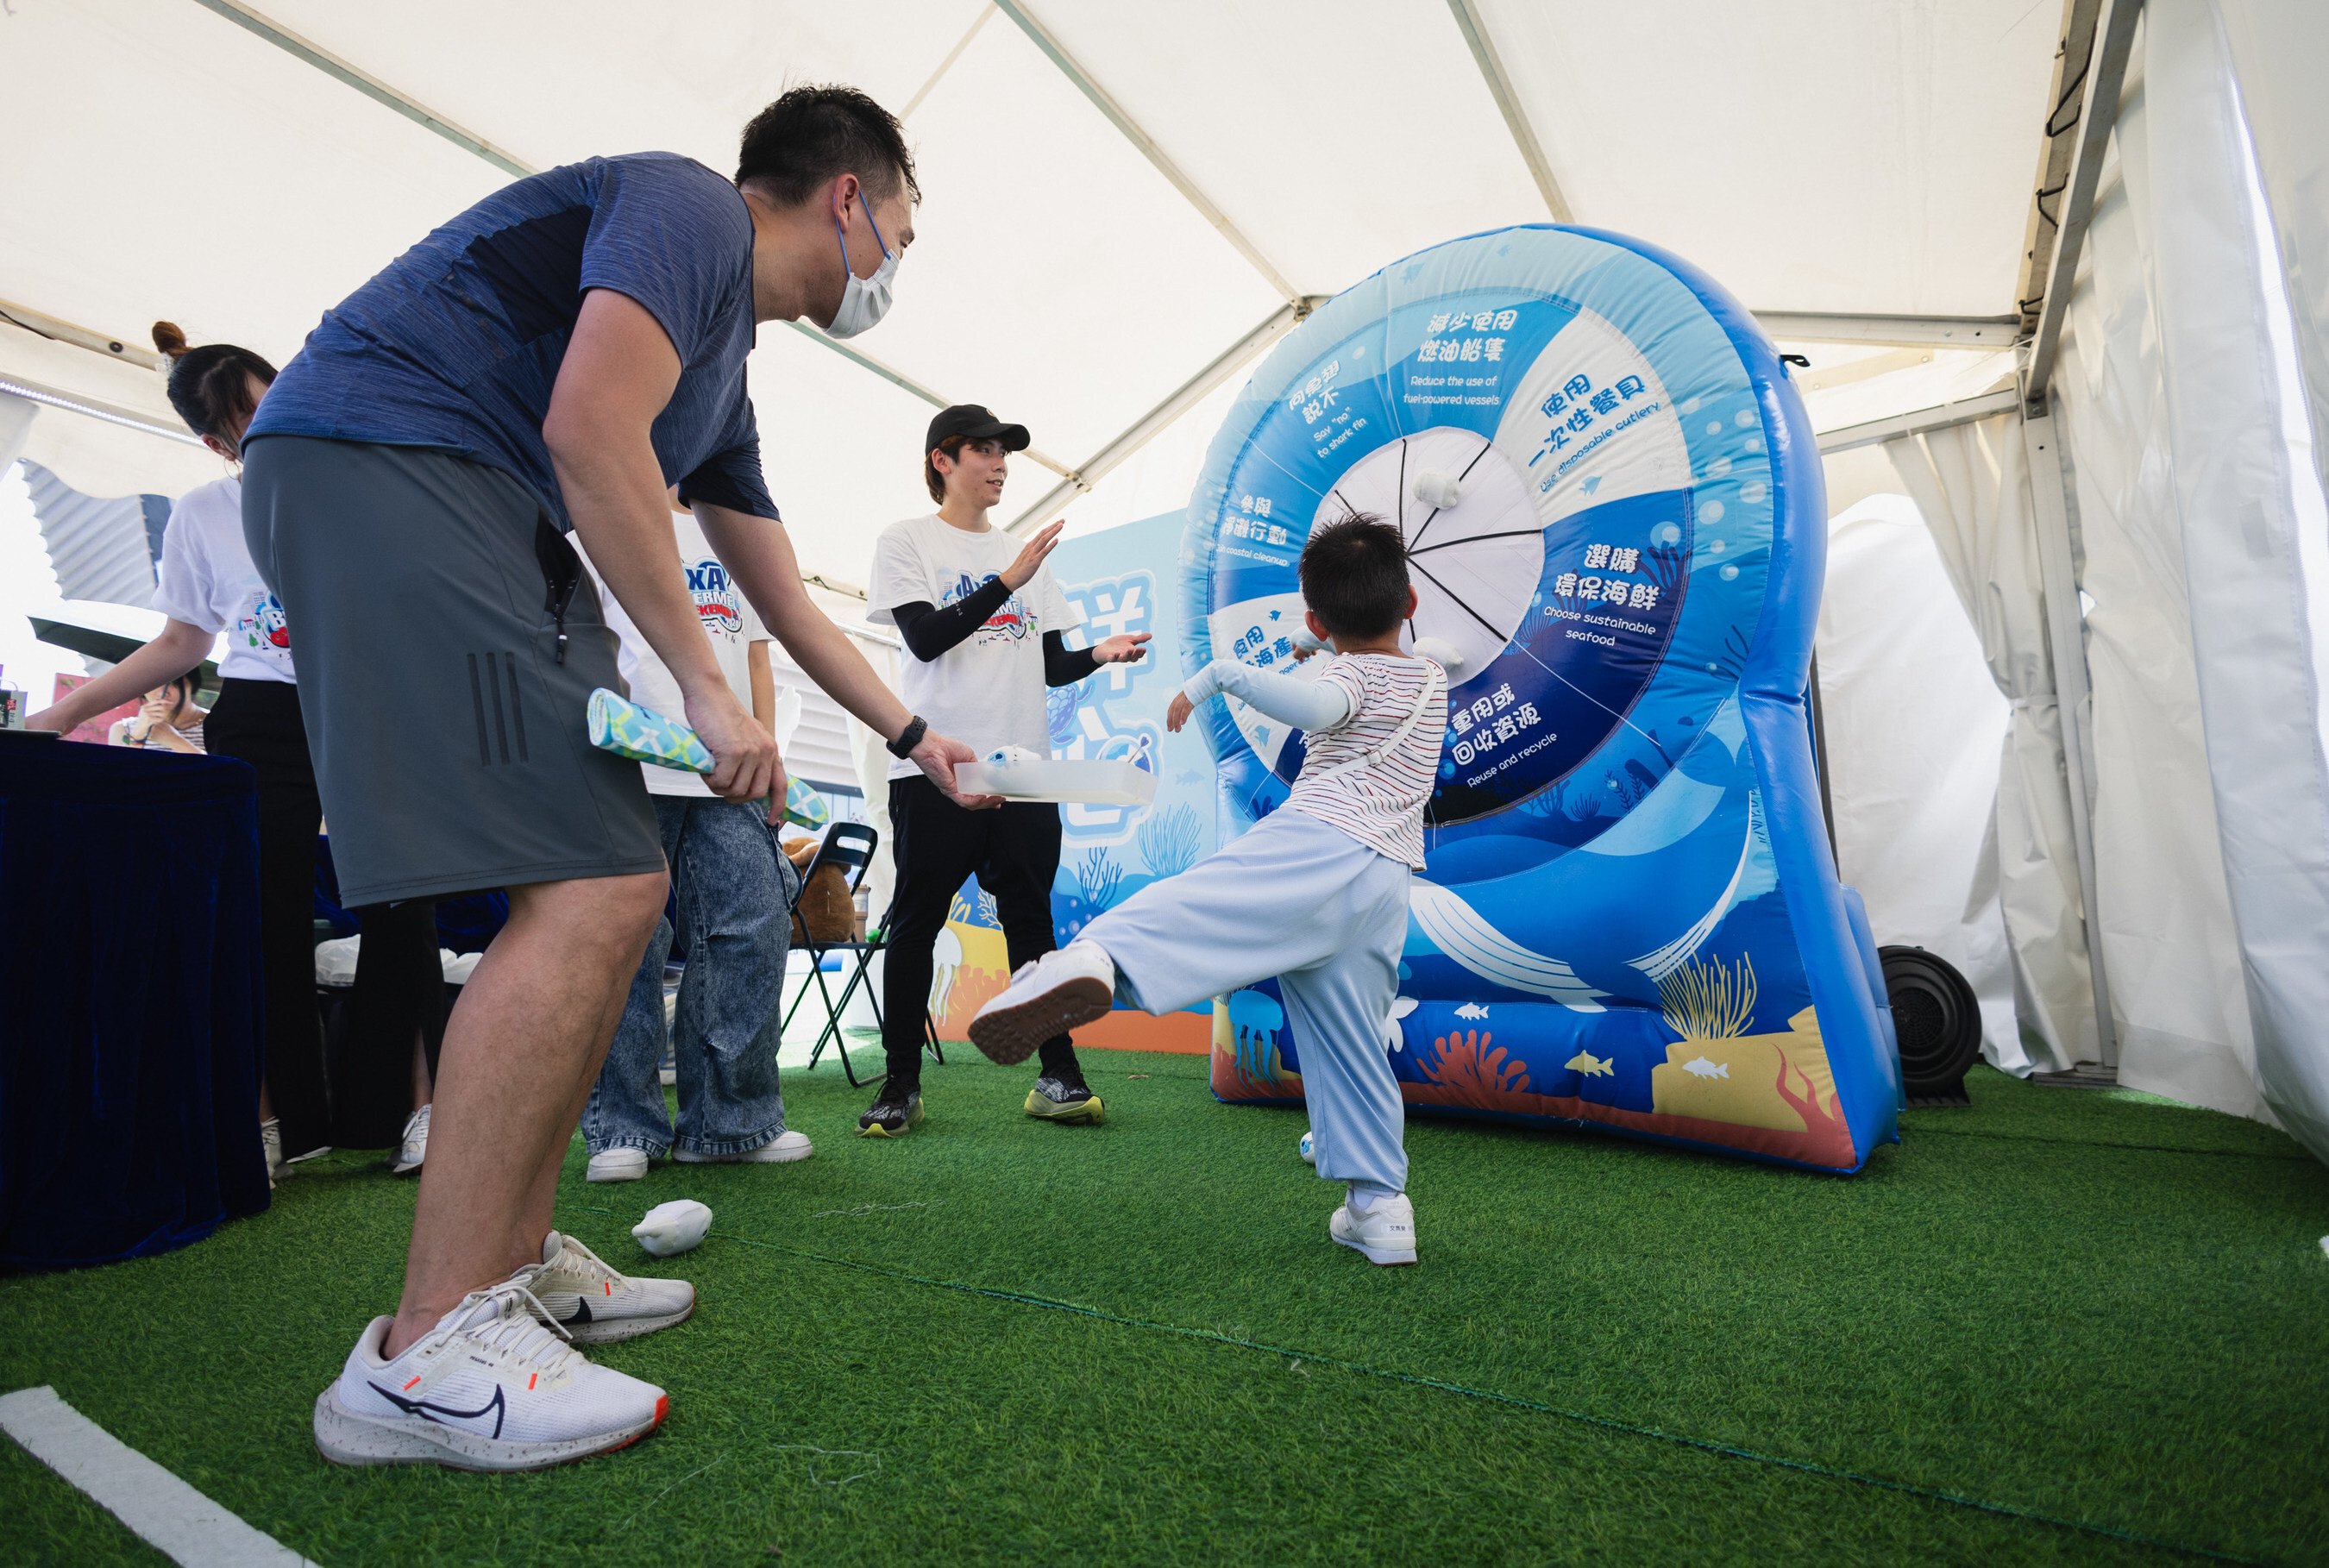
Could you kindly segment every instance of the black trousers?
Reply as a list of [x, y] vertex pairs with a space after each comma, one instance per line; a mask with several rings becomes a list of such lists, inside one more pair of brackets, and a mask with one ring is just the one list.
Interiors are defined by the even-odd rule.
[[319, 1013], [316, 997], [313, 915], [316, 850], [321, 809], [296, 685], [283, 682], [228, 678], [203, 727], [208, 752], [244, 761], [256, 770], [259, 845], [260, 932], [265, 1027], [263, 1077], [288, 1157], [302, 1154], [332, 1141]]
[[419, 899], [356, 908], [362, 938], [357, 968], [348, 1002], [335, 1013], [327, 1038], [335, 1145], [347, 1150], [391, 1147], [399, 1141], [410, 1108], [412, 1049], [416, 1033], [423, 1042], [429, 1075], [433, 1084], [447, 1017], [446, 991], [438, 947], [434, 901]]
[[[1051, 889], [1060, 864], [1061, 829], [1056, 805], [1017, 802], [989, 811], [969, 811], [952, 803], [929, 779], [916, 776], [890, 782], [891, 844], [898, 878], [884, 967], [883, 1026], [888, 1073], [909, 1083], [919, 1083], [923, 1039], [922, 1024], [931, 988], [933, 945], [957, 893], [974, 872], [984, 890], [995, 898], [1013, 970], [1055, 948]], [[1040, 1059], [1045, 1072], [1077, 1068], [1070, 1037], [1063, 1033], [1042, 1044]]]

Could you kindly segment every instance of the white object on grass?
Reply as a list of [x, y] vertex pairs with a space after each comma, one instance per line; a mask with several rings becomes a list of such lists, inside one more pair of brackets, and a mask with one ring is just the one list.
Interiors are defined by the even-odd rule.
[[235, 1568], [254, 1564], [308, 1565], [309, 1561], [248, 1524], [159, 1464], [127, 1446], [63, 1402], [45, 1385], [0, 1396], [0, 1427], [43, 1463], [119, 1518], [134, 1533], [176, 1563], [193, 1568]]
[[679, 1199], [660, 1204], [649, 1210], [631, 1233], [645, 1251], [656, 1257], [668, 1257], [690, 1251], [702, 1243], [712, 1220], [712, 1210], [697, 1200]]
[[1000, 762], [992, 758], [957, 766], [957, 784], [962, 793], [997, 795], [1017, 801], [1139, 805], [1154, 803], [1157, 776], [1150, 771], [1122, 759], [1047, 759], [1029, 754], [1026, 759]]
[[1301, 1136], [1298, 1145], [1299, 1155], [1306, 1164], [1315, 1165], [1315, 1155], [1312, 1132], [1306, 1131]]

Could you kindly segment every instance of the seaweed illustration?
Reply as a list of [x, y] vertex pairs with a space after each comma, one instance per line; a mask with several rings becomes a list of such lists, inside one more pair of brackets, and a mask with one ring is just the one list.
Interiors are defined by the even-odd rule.
[[1137, 843], [1152, 875], [1161, 879], [1179, 874], [1195, 864], [1202, 830], [1195, 810], [1183, 803], [1162, 812], [1151, 812], [1137, 830]]
[[1125, 874], [1122, 867], [1110, 860], [1103, 850], [1094, 850], [1085, 855], [1077, 870], [1087, 901], [1095, 910], [1104, 910], [1109, 906], [1110, 898]]
[[1757, 988], [1750, 958], [1742, 953], [1735, 971], [1725, 967], [1720, 959], [1690, 962], [1658, 982], [1664, 1020], [1684, 1042], [1704, 1044], [1741, 1036], [1753, 1011]]
[[1505, 1048], [1488, 1049], [1493, 1038], [1490, 1032], [1471, 1030], [1433, 1039], [1433, 1056], [1423, 1064], [1424, 1074], [1435, 1084], [1454, 1093], [1457, 1103], [1483, 1109], [1509, 1109], [1507, 1096], [1526, 1091], [1530, 1081], [1524, 1065], [1516, 1058], [1507, 1065]]
[[1716, 662], [1717, 671], [1726, 681], [1735, 681], [1742, 677], [1745, 660], [1750, 645], [1749, 637], [1735, 625], [1726, 629], [1721, 653]]

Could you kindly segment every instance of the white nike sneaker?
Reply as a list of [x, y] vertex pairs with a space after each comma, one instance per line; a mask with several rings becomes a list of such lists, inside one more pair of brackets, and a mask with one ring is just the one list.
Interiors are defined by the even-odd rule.
[[424, 1163], [431, 1106], [425, 1104], [411, 1113], [403, 1131], [399, 1152], [391, 1166], [391, 1174], [403, 1175], [419, 1169]]
[[806, 1133], [788, 1129], [768, 1143], [741, 1153], [713, 1154], [674, 1147], [672, 1158], [679, 1163], [750, 1163], [789, 1162], [808, 1159], [814, 1152], [814, 1146]]
[[552, 1230], [544, 1239], [542, 1264], [529, 1286], [533, 1297], [577, 1344], [605, 1344], [630, 1338], [680, 1323], [692, 1315], [696, 1301], [693, 1287], [686, 1282], [653, 1278], [634, 1278], [618, 1273], [577, 1240]]
[[338, 1378], [317, 1397], [313, 1430], [318, 1450], [328, 1460], [353, 1466], [431, 1462], [463, 1470], [527, 1471], [627, 1446], [655, 1428], [667, 1414], [669, 1398], [661, 1388], [587, 1361], [554, 1326], [545, 1326], [525, 1281], [537, 1271], [527, 1270], [496, 1286], [470, 1294], [429, 1332], [392, 1359], [380, 1355], [392, 1319], [376, 1317], [361, 1336]]
[[650, 1161], [646, 1151], [630, 1146], [622, 1146], [609, 1149], [590, 1156], [586, 1171], [586, 1180], [592, 1182], [608, 1182], [636, 1180], [645, 1176]]
[[1335, 1209], [1330, 1220], [1330, 1237], [1335, 1242], [1359, 1252], [1371, 1262], [1380, 1265], [1414, 1264], [1417, 1259], [1413, 1210], [1408, 1196], [1402, 1193], [1377, 1199], [1364, 1213], [1354, 1213], [1347, 1204]]
[[1114, 962], [1094, 943], [1079, 939], [1016, 970], [1005, 990], [981, 1008], [967, 1028], [971, 1039], [990, 1060], [1005, 1066], [1019, 1064], [1035, 1052], [1043, 1041], [1105, 1016], [1111, 1008], [1116, 978]]

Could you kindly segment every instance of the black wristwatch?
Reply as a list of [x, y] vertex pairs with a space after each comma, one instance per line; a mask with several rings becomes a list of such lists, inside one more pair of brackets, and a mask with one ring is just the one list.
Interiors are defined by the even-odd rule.
[[928, 721], [918, 715], [911, 718], [908, 725], [896, 740], [886, 743], [887, 748], [892, 756], [901, 759], [907, 758], [922, 739], [929, 729]]

